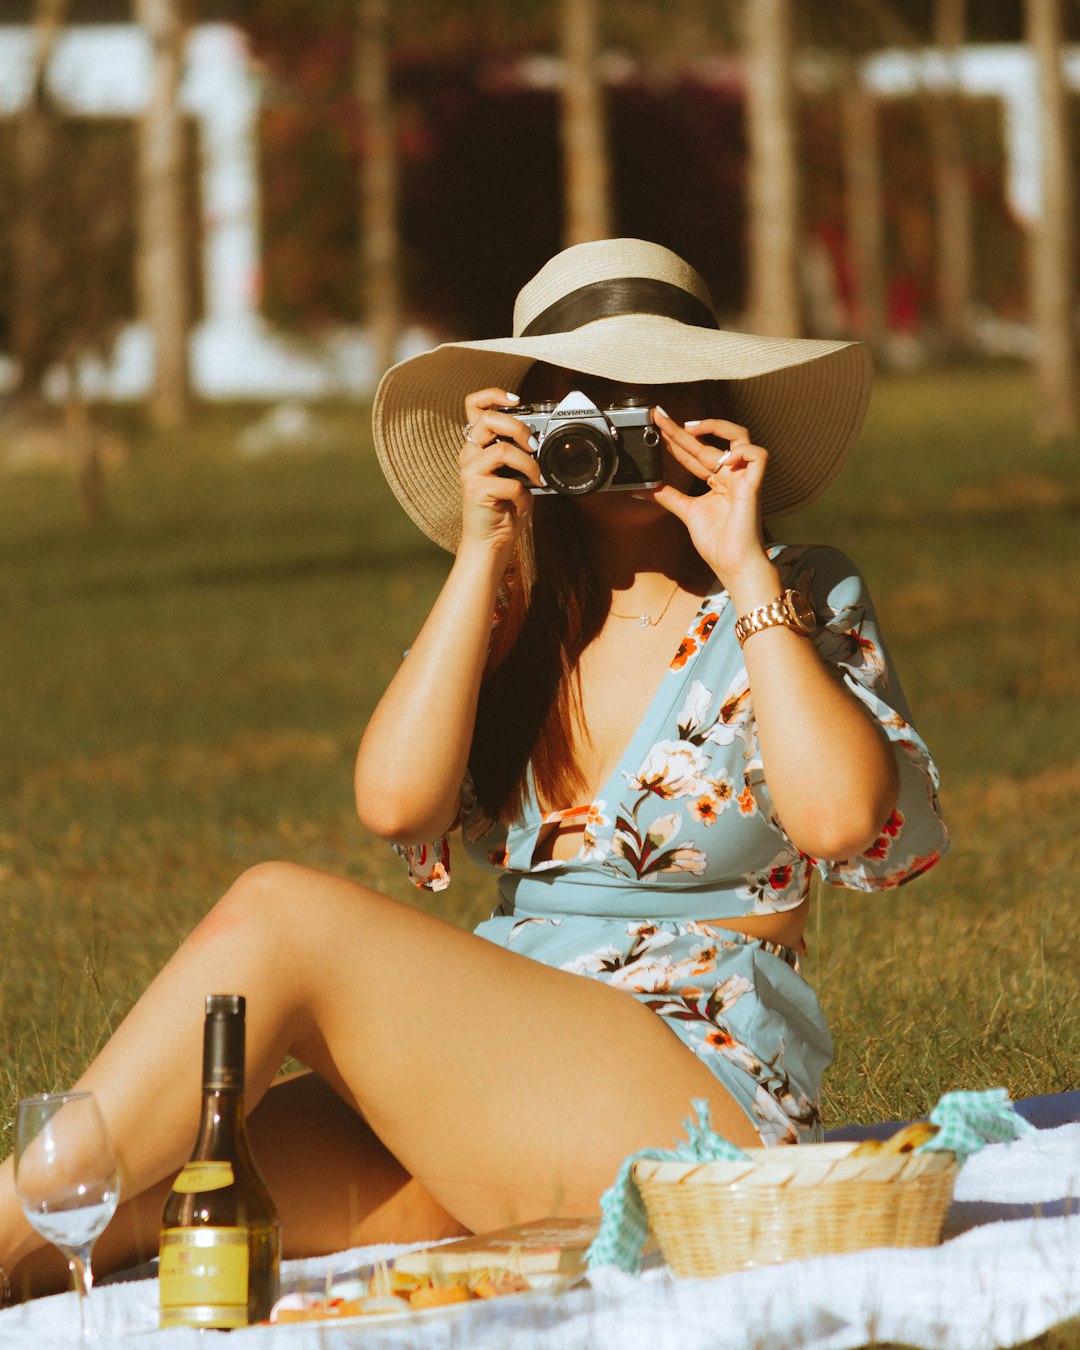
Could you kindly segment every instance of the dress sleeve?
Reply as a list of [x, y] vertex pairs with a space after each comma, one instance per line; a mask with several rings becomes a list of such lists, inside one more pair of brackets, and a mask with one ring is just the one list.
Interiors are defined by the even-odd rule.
[[[819, 652], [876, 721], [896, 750], [900, 784], [896, 806], [875, 842], [862, 854], [848, 859], [818, 860], [819, 872], [828, 883], [850, 889], [872, 891], [896, 887], [930, 869], [949, 847], [937, 797], [939, 775], [927, 746], [913, 726], [904, 695], [880, 633], [877, 616], [864, 579], [850, 560], [830, 547], [804, 551], [791, 550], [787, 583], [803, 592], [815, 610], [819, 626], [813, 640]], [[782, 556], [776, 560], [783, 569], [786, 560]]]
[[409, 878], [418, 888], [434, 892], [444, 890], [450, 884], [450, 852], [449, 837], [443, 836], [434, 842], [411, 845], [391, 844], [392, 850], [406, 862]]
[[[392, 850], [406, 862], [409, 878], [418, 888], [434, 892], [446, 889], [451, 881], [451, 860], [449, 834], [433, 841], [411, 845], [391, 844]], [[452, 829], [460, 827], [465, 831], [475, 830], [481, 814], [478, 807], [471, 772], [467, 771], [460, 790], [458, 818]]]

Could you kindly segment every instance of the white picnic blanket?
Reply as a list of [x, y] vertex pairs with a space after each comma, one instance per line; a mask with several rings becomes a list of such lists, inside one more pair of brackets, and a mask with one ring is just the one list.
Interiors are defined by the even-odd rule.
[[[930, 1249], [885, 1249], [766, 1267], [712, 1280], [674, 1280], [662, 1266], [635, 1277], [604, 1269], [587, 1285], [556, 1296], [528, 1295], [471, 1304], [379, 1324], [255, 1327], [229, 1334], [228, 1350], [544, 1350], [748, 1350], [768, 1344], [810, 1350], [853, 1350], [874, 1340], [934, 1350], [995, 1350], [1030, 1339], [1055, 1325], [1080, 1316], [1080, 1124], [1070, 1124], [1010, 1143], [989, 1146], [969, 1160], [960, 1174], [943, 1246]], [[151, 1279], [104, 1286], [93, 1292], [100, 1345], [123, 1350], [203, 1350], [218, 1333], [157, 1329], [157, 1283]], [[78, 1312], [73, 1293], [32, 1302], [0, 1313], [0, 1346], [7, 1350], [78, 1346]], [[286, 1277], [340, 1275], [400, 1248], [364, 1248], [319, 1260], [286, 1263]]]

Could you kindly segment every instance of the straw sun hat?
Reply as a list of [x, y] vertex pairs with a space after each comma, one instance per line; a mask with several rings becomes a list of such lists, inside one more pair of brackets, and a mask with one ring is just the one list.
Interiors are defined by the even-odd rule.
[[530, 364], [539, 361], [626, 383], [656, 385], [704, 381], [725, 381], [723, 415], [747, 427], [753, 440], [770, 451], [762, 498], [766, 516], [795, 512], [815, 500], [840, 470], [859, 432], [870, 394], [871, 359], [861, 343], [756, 336], [719, 329], [704, 281], [688, 264], [663, 246], [637, 239], [610, 239], [576, 245], [556, 255], [519, 291], [511, 338], [443, 344], [387, 370], [379, 386], [373, 409], [374, 437], [382, 471], [405, 510], [427, 535], [448, 550], [456, 547], [460, 526], [459, 454], [463, 443], [464, 397], [472, 391], [493, 386], [515, 392]]

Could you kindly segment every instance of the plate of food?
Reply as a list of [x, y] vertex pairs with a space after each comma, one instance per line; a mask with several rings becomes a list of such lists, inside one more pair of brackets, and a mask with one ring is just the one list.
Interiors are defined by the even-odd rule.
[[582, 1280], [585, 1269], [585, 1254], [599, 1226], [595, 1219], [546, 1219], [403, 1254], [392, 1263], [379, 1262], [330, 1284], [320, 1292], [309, 1288], [296, 1288], [281, 1295], [268, 1319], [273, 1325], [353, 1324], [445, 1314], [489, 1300], [557, 1294]]

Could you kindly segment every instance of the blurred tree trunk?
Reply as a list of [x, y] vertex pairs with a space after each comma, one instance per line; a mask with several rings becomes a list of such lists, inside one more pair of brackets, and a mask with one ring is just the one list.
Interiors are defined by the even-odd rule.
[[400, 256], [398, 169], [395, 120], [389, 68], [389, 8], [387, 0], [357, 0], [355, 15], [356, 33], [355, 83], [361, 121], [360, 213], [360, 270], [363, 307], [371, 338], [376, 378], [395, 362], [402, 324], [402, 311], [399, 276]]
[[793, 43], [791, 0], [745, 0], [745, 50], [747, 70], [748, 208], [747, 232], [749, 244], [748, 323], [754, 331], [769, 335], [798, 336], [802, 331], [798, 278], [798, 183], [795, 147], [795, 104], [792, 67]]
[[965, 0], [935, 0], [935, 44], [946, 59], [953, 87], [939, 92], [931, 105], [937, 225], [936, 301], [941, 334], [947, 351], [961, 352], [971, 348], [970, 307], [973, 267], [972, 203], [967, 173], [962, 119], [963, 102], [959, 89], [959, 56], [965, 33]]
[[596, 0], [560, 0], [560, 44], [563, 68], [560, 123], [563, 160], [564, 203], [564, 244], [569, 245], [611, 236], [613, 215], [610, 181], [610, 152], [608, 143], [603, 89], [598, 70], [599, 42], [599, 23]]
[[63, 254], [50, 211], [52, 192], [58, 173], [55, 112], [45, 83], [48, 64], [67, 14], [68, 0], [34, 0], [32, 61], [27, 101], [16, 120], [14, 132], [14, 172], [15, 194], [11, 240], [13, 259], [12, 327], [11, 344], [19, 365], [18, 398], [34, 403], [41, 395], [41, 382], [54, 357], [48, 318], [51, 309], [46, 300], [52, 288], [63, 285]]
[[877, 353], [883, 352], [886, 341], [886, 296], [881, 168], [876, 100], [866, 86], [856, 59], [845, 64], [841, 93], [841, 118], [845, 180], [845, 210], [851, 263], [854, 278], [855, 332]]
[[1035, 55], [1038, 69], [1042, 155], [1041, 178], [1042, 188], [1041, 207], [1031, 235], [1031, 313], [1036, 335], [1035, 383], [1036, 387], [1035, 435], [1044, 441], [1072, 434], [1077, 430], [1075, 279], [1072, 252], [1072, 170], [1069, 146], [1066, 99], [1062, 67], [1062, 21], [1060, 0], [1026, 0], [1027, 36]]
[[139, 127], [138, 200], [138, 291], [141, 316], [151, 332], [154, 354], [154, 374], [146, 408], [153, 426], [175, 429], [186, 419], [189, 397], [188, 341], [191, 310], [185, 242], [185, 168], [184, 123], [178, 100], [188, 29], [185, 0], [134, 0], [135, 16], [150, 41], [152, 57], [150, 96]]

